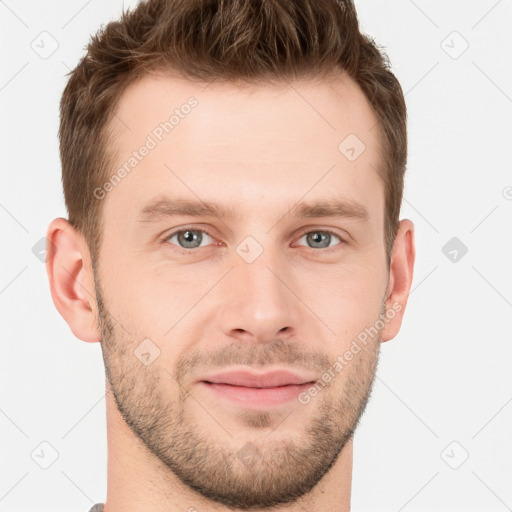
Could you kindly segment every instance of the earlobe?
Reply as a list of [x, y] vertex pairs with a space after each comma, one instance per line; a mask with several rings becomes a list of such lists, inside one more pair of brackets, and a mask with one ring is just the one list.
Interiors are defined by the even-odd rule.
[[64, 218], [57, 218], [52, 221], [47, 230], [47, 243], [46, 266], [53, 301], [57, 309], [69, 326], [75, 336], [84, 341], [91, 342], [96, 342], [101, 340], [96, 318], [97, 309], [93, 275], [90, 263], [90, 257], [87, 245], [81, 234]]
[[400, 220], [400, 226], [394, 242], [391, 260], [389, 282], [386, 297], [386, 322], [384, 327], [381, 332], [381, 341], [385, 342], [394, 338], [399, 332], [401, 325], [412, 283], [415, 257], [414, 232], [414, 225], [409, 219]]

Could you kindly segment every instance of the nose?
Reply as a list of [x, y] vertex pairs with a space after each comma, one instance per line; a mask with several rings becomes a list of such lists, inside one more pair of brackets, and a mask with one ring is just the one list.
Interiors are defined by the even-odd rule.
[[270, 343], [278, 336], [293, 336], [299, 329], [299, 323], [304, 314], [300, 309], [302, 303], [294, 293], [293, 273], [289, 265], [277, 254], [267, 250], [255, 261], [250, 264], [241, 259], [235, 262], [234, 267], [223, 282], [223, 289], [218, 291], [224, 294], [221, 303], [220, 319], [223, 332], [229, 337], [241, 340], [250, 340], [260, 343]]

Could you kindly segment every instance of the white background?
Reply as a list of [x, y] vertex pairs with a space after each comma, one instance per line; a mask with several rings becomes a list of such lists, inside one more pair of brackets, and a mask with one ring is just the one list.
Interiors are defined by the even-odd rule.
[[[373, 394], [355, 437], [352, 511], [512, 511], [512, 339], [511, 334], [512, 282], [512, 1], [358, 0], [357, 5], [362, 28], [384, 46], [407, 97], [410, 145], [402, 218], [410, 218], [416, 226], [417, 257], [413, 286], [402, 329], [396, 339], [384, 344]], [[1, 124], [1, 158], [0, 220], [2, 232], [0, 291], [2, 334], [0, 425], [1, 435], [0, 511], [55, 510], [85, 512], [106, 497], [106, 431], [103, 363], [99, 344], [87, 344], [75, 338], [52, 304], [44, 265], [32, 252], [53, 217], [67, 217], [62, 195], [58, 151], [58, 105], [68, 71], [75, 66], [91, 34], [121, 13], [122, 1], [29, 1], [1, 0], [0, 4], [1, 70], [0, 80]], [[454, 262], [441, 249], [454, 236], [469, 249]], [[46, 51], [59, 44], [50, 57], [34, 51], [43, 37]], [[47, 470], [37, 464], [50, 464], [54, 449], [59, 456]]]

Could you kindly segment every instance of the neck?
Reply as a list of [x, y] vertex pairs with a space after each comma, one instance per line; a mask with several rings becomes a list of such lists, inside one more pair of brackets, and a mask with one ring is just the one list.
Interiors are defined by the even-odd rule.
[[[181, 482], [174, 473], [149, 451], [127, 425], [118, 410], [114, 398], [107, 386], [106, 398], [107, 414], [107, 435], [108, 451], [107, 474], [107, 497], [103, 512], [147, 512], [158, 510], [171, 512], [184, 511], [196, 512], [200, 510], [207, 510], [211, 512], [224, 512], [238, 510], [208, 500]], [[353, 448], [353, 441], [349, 440], [332, 467], [312, 491], [295, 502], [272, 508], [276, 512], [291, 512], [299, 509], [311, 512], [350, 512]], [[255, 512], [262, 511], [266, 509], [251, 509]]]

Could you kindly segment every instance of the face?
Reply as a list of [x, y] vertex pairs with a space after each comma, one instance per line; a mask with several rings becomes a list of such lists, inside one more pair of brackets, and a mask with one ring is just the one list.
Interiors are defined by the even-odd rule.
[[124, 92], [114, 118], [112, 144], [116, 156], [115, 177], [97, 193], [103, 203], [103, 244], [94, 268], [99, 320], [107, 378], [119, 410], [133, 432], [154, 456], [185, 484], [210, 500], [244, 509], [292, 502], [313, 489], [335, 462], [352, 435], [370, 394], [378, 359], [382, 321], [386, 316], [387, 269], [384, 242], [384, 187], [378, 171], [383, 163], [374, 113], [356, 83], [341, 74], [320, 82], [236, 87], [232, 84], [196, 84], [163, 75], [147, 76]]

